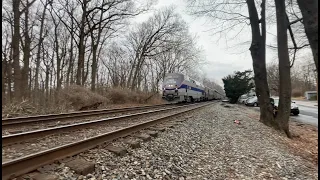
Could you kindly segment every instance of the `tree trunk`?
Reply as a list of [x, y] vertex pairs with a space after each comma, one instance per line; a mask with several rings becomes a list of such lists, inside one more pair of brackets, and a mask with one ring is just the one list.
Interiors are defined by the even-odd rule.
[[[93, 36], [94, 31], [91, 32], [91, 36], [93, 49], [92, 51], [93, 55], [92, 61], [91, 82], [91, 90], [94, 91], [95, 91], [96, 85], [97, 67], [98, 65], [98, 47], [100, 40], [102, 31], [101, 24], [101, 23], [99, 23], [97, 39], [95, 43], [94, 40], [94, 34]], [[103, 11], [101, 11], [100, 20], [100, 22], [102, 21], [103, 17]]]
[[[29, 34], [29, 10], [30, 9], [26, 8], [25, 13], [25, 29], [24, 36], [25, 40], [23, 52], [24, 52], [24, 55], [23, 60], [24, 64], [22, 69], [21, 84], [21, 89], [23, 90], [22, 97], [25, 98], [29, 97], [29, 91], [28, 87], [29, 73], [30, 55], [30, 48], [31, 40]], [[27, 0], [26, 6], [30, 5], [29, 4]]]
[[85, 31], [84, 33], [85, 28], [86, 12], [86, 8], [87, 3], [86, 0], [84, 0], [82, 10], [83, 10], [82, 14], [82, 18], [80, 28], [80, 35], [78, 49], [79, 52], [78, 63], [77, 71], [76, 82], [77, 85], [83, 85], [82, 83], [83, 71], [84, 67], [85, 49], [85, 43], [84, 45], [85, 39]]
[[312, 51], [317, 72], [318, 74], [318, 0], [297, 0], [299, 7], [303, 17], [303, 22], [306, 34]]
[[96, 86], [96, 82], [97, 66], [97, 50], [98, 46], [97, 45], [93, 45], [93, 50], [92, 50], [93, 55], [91, 69], [92, 67], [91, 76], [91, 90], [94, 91], [95, 91]]
[[43, 35], [44, 23], [46, 10], [47, 4], [47, 2], [44, 7], [44, 9], [42, 13], [40, 25], [39, 40], [37, 53], [36, 60], [36, 64], [35, 81], [35, 91], [36, 97], [39, 91], [39, 73], [41, 53], [42, 44], [44, 37], [43, 39]]
[[45, 82], [45, 103], [47, 107], [49, 96], [49, 85], [50, 71], [50, 66], [48, 65], [46, 65]]
[[138, 57], [138, 61], [133, 75], [132, 80], [131, 86], [131, 90], [135, 90], [137, 87], [137, 82], [139, 77], [138, 77], [140, 70], [141, 72], [141, 67], [144, 61], [144, 58], [146, 58], [142, 55], [141, 54], [139, 59]]
[[20, 101], [22, 97], [21, 90], [21, 75], [19, 51], [20, 35], [20, 13], [19, 8], [20, 4], [20, 0], [14, 0], [12, 1], [14, 18], [13, 21], [13, 28], [14, 30], [12, 40], [12, 52], [13, 58], [14, 78], [14, 99], [18, 101]]
[[276, 119], [279, 124], [281, 129], [286, 133], [288, 137], [292, 137], [289, 130], [289, 120], [291, 108], [291, 87], [290, 66], [290, 62], [288, 50], [288, 43], [287, 32], [288, 22], [286, 16], [285, 0], [275, 0], [276, 9], [277, 25], [277, 41], [278, 47], [279, 69], [280, 85], [279, 100], [278, 113]]
[[[12, 84], [12, 64], [11, 57], [7, 63], [7, 101], [10, 102], [11, 102], [13, 96], [11, 82]], [[11, 51], [10, 54], [11, 55], [12, 55]]]
[[[128, 87], [129, 89], [131, 84], [133, 73], [136, 67], [136, 59], [135, 57], [132, 63], [131, 61], [132, 64], [130, 70], [128, 79], [127, 83], [126, 87], [127, 85], [127, 89]], [[137, 54], [136, 57], [138, 56]]]
[[6, 90], [5, 85], [6, 73], [7, 61], [6, 57], [2, 59], [2, 105], [4, 105], [6, 101], [6, 95], [5, 88]]
[[59, 27], [55, 27], [55, 50], [57, 65], [56, 64], [57, 72], [57, 76], [56, 74], [57, 80], [57, 91], [61, 89], [61, 76], [60, 78], [61, 72], [61, 59], [59, 55], [59, 41], [57, 35], [58, 37], [58, 32], [57, 28]]
[[[68, 85], [73, 83], [73, 70], [74, 62], [73, 57], [74, 59], [73, 54], [73, 40], [71, 37], [70, 48], [70, 56], [68, 65], [67, 76], [66, 82], [67, 84]], [[73, 34], [70, 35], [73, 36]]]
[[[67, 86], [68, 85], [72, 83], [73, 83], [73, 78], [70, 76], [73, 76], [73, 66], [74, 62], [73, 57], [73, 42], [74, 42], [72, 37], [74, 36], [73, 31], [70, 31], [70, 37], [71, 35], [70, 41], [71, 39], [70, 44], [70, 56], [68, 66], [66, 81]], [[74, 27], [74, 22], [75, 21], [71, 20], [71, 29], [75, 28]], [[73, 16], [73, 11], [71, 11], [71, 16]]]
[[86, 64], [86, 70], [85, 68], [81, 69], [83, 70], [82, 73], [82, 85], [85, 85], [89, 72], [90, 63], [90, 59], [91, 57], [92, 51], [91, 51], [88, 57]]
[[279, 128], [273, 116], [273, 108], [269, 99], [270, 95], [269, 89], [267, 81], [266, 62], [266, 47], [265, 40], [266, 36], [265, 15], [265, 0], [262, 1], [261, 8], [261, 32], [260, 34], [259, 19], [257, 11], [254, 0], [247, 0], [247, 4], [249, 13], [251, 29], [252, 31], [252, 42], [250, 48], [252, 59], [253, 60], [254, 80], [256, 88], [256, 92], [258, 99], [260, 107], [260, 121], [266, 125], [271, 126], [277, 129]]

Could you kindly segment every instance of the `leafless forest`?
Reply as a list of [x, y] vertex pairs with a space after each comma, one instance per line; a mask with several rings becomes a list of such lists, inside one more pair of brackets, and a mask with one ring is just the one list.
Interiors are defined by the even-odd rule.
[[[179, 71], [188, 74], [221, 92], [224, 90], [212, 80], [206, 79], [197, 69], [204, 61], [201, 48], [197, 45], [196, 36], [190, 33], [187, 25], [173, 7], [166, 7], [158, 10], [154, 10], [155, 1], [111, 0], [55, 0], [4, 0], [2, 8], [2, 104], [7, 105], [25, 102], [35, 108], [42, 108], [55, 107], [62, 104], [61, 100], [72, 99], [71, 107], [77, 102], [84, 105], [90, 99], [103, 99], [107, 93], [119, 89], [144, 95], [144, 99], [158, 93], [161, 82], [166, 73]], [[300, 96], [307, 90], [315, 90], [316, 75], [311, 55], [303, 58], [310, 60], [296, 64], [295, 59], [299, 58], [299, 52], [309, 47], [312, 41], [307, 38], [305, 27], [302, 22], [303, 6], [294, 1], [286, 5], [287, 18], [290, 23], [288, 33], [292, 88], [293, 95]], [[208, 5], [209, 1], [204, 1], [193, 7], [197, 1], [189, 0], [189, 8], [194, 16], [208, 16], [215, 25], [213, 31], [217, 34], [227, 34], [231, 30], [240, 30], [239, 34], [250, 31], [250, 22], [247, 16], [240, 13], [247, 10], [248, 3], [238, 3], [218, 2]], [[279, 94], [279, 78], [278, 63], [274, 62], [266, 65], [266, 80], [256, 82], [268, 82], [269, 87], [262, 89], [270, 89], [272, 94]], [[274, 2], [263, 1], [262, 4], [267, 4], [265, 17], [267, 25], [276, 23]], [[134, 21], [137, 17], [146, 15], [150, 15], [142, 21]], [[267, 48], [277, 50], [277, 45], [266, 44]], [[255, 9], [263, 12], [257, 1]], [[115, 98], [114, 94], [109, 94], [109, 99]], [[138, 101], [134, 97], [132, 101]], [[314, 55], [314, 48], [311, 48]], [[67, 92], [67, 96], [62, 96]], [[86, 94], [86, 98], [81, 97]]]
[[[58, 98], [60, 91], [76, 84], [78, 88], [68, 89], [69, 93], [80, 87], [101, 95], [113, 88], [119, 88], [134, 91], [145, 92], [149, 94], [156, 93], [161, 82], [166, 73], [179, 71], [195, 75], [197, 79], [204, 78], [196, 74], [196, 69], [201, 61], [201, 50], [197, 46], [195, 36], [189, 33], [187, 25], [179, 15], [174, 12], [174, 7], [167, 7], [156, 11], [152, 9], [153, 1], [113, 0], [85, 0], [81, 1], [75, 0], [4, 0], [2, 8], [2, 98], [4, 104], [23, 102], [29, 102], [34, 106], [45, 107], [49, 104], [59, 103]], [[133, 21], [136, 17], [147, 13], [153, 13], [144, 22]], [[205, 79], [206, 83], [222, 92], [222, 88], [212, 81]]]

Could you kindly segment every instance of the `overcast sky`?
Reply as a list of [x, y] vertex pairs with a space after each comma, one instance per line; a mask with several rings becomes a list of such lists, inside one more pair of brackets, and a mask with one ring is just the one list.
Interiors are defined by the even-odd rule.
[[[249, 49], [251, 41], [251, 32], [248, 25], [247, 31], [243, 33], [237, 40], [232, 42], [230, 46], [228, 41], [220, 40], [220, 43], [217, 42], [218, 37], [216, 35], [212, 35], [212, 31], [209, 29], [212, 28], [205, 18], [196, 18], [192, 16], [188, 15], [185, 0], [158, 0], [158, 2], [153, 8], [158, 9], [168, 6], [173, 5], [177, 7], [176, 12], [180, 14], [183, 19], [188, 23], [190, 32], [198, 37], [197, 41], [198, 45], [203, 49], [203, 55], [207, 63], [201, 67], [202, 71], [208, 79], [214, 80], [218, 83], [223, 86], [222, 78], [238, 70], [243, 70], [252, 69], [252, 61]], [[276, 27], [267, 24], [267, 44], [272, 44], [276, 46], [276, 36], [275, 38], [276, 31]], [[276, 60], [276, 52], [267, 49], [267, 63]], [[143, 21], [147, 19], [152, 13], [150, 13], [140, 16], [135, 20], [139, 21]], [[249, 42], [241, 46], [234, 47], [235, 44], [245, 42]]]

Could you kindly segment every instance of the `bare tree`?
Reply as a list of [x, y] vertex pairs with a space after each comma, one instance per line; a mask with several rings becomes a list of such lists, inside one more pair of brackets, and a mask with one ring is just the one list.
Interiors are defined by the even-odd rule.
[[[36, 108], [40, 106], [46, 108], [60, 101], [58, 95], [60, 90], [71, 84], [76, 83], [101, 93], [108, 87], [131, 87], [136, 90], [157, 92], [163, 76], [169, 72], [180, 72], [192, 70], [193, 65], [197, 65], [199, 58], [200, 51], [197, 47], [195, 38], [191, 36], [185, 23], [170, 7], [154, 14], [146, 21], [140, 24], [131, 24], [128, 20], [150, 9], [151, 1], [139, 6], [139, 2], [128, 0], [88, 0], [84, 1], [70, 0], [42, 0], [38, 1], [32, 0], [15, 1], [11, 2], [5, 2], [4, 7], [3, 26], [5, 30], [2, 35], [4, 44], [2, 46], [2, 62], [3, 66], [2, 77], [2, 94], [10, 101], [11, 97], [19, 101], [30, 95]], [[11, 96], [13, 92], [15, 96]]]
[[19, 48], [20, 42], [20, 0], [12, 0], [12, 4], [13, 16], [13, 26], [12, 24], [14, 31], [13, 29], [12, 42], [12, 51], [14, 74], [14, 93], [15, 99], [19, 101], [22, 97], [21, 84], [21, 73]]
[[[87, 18], [89, 23], [88, 23], [90, 31], [90, 35], [92, 43], [92, 54], [91, 88], [93, 90], [95, 90], [95, 84], [97, 71], [98, 49], [99, 44], [103, 45], [104, 42], [119, 30], [124, 20], [130, 17], [133, 17], [145, 11], [145, 9], [138, 10], [135, 12], [133, 12], [133, 3], [130, 1], [116, 1], [110, 2], [106, 1], [106, 2], [103, 1], [100, 6], [100, 8], [95, 8], [91, 10], [92, 16]], [[106, 16], [105, 13], [110, 13]], [[98, 15], [99, 18], [94, 17]], [[105, 29], [104, 35], [102, 34]], [[98, 19], [98, 21], [96, 20], [94, 19]], [[102, 39], [102, 43], [100, 42]]]
[[[24, 95], [22, 90], [24, 85], [23, 81], [22, 72], [27, 73], [28, 67], [29, 69], [28, 64], [29, 59], [27, 53], [25, 52], [26, 57], [25, 55], [24, 59], [26, 64], [25, 65], [23, 69], [21, 69], [20, 64], [20, 53], [19, 55], [20, 47], [21, 36], [20, 31], [20, 20], [21, 14], [26, 13], [26, 17], [28, 14], [28, 10], [30, 7], [35, 1], [29, 2], [27, 1], [26, 5], [24, 6], [22, 10], [20, 10], [21, 0], [12, 0], [12, 5], [13, 19], [12, 24], [13, 28], [12, 39], [12, 56], [13, 60], [14, 76], [14, 98], [19, 101], [23, 98], [23, 94]], [[28, 48], [28, 45], [24, 48]]]
[[108, 59], [105, 59], [102, 61], [104, 66], [108, 69], [108, 73], [110, 77], [112, 84], [112, 86], [117, 87], [125, 87], [126, 79], [128, 75], [128, 71], [129, 67], [127, 60], [127, 53], [123, 48], [118, 45], [114, 43], [110, 48], [107, 54]]
[[176, 36], [171, 37], [171, 40], [166, 42], [165, 45], [167, 47], [173, 47], [161, 53], [162, 49], [161, 47], [154, 50], [157, 55], [152, 58], [156, 61], [155, 62], [160, 69], [160, 74], [159, 80], [163, 80], [167, 73], [182, 72], [190, 71], [195, 68], [202, 63], [202, 59], [200, 58], [201, 50], [195, 46], [196, 42], [194, 38], [190, 36], [189, 32], [185, 31], [182, 31]]
[[216, 82], [205, 77], [204, 77], [202, 81], [203, 81], [203, 84], [207, 87], [211, 88], [217, 91], [217, 92], [221, 94], [225, 94], [222, 86], [221, 86], [217, 83]]
[[[303, 96], [303, 95], [305, 91], [316, 90], [316, 74], [314, 74], [314, 63], [312, 63], [313, 59], [312, 57], [305, 56], [302, 63], [300, 59], [300, 61], [297, 61], [293, 67], [291, 67], [291, 76], [292, 96], [294, 97], [298, 97]], [[278, 62], [272, 62], [267, 65], [268, 82], [272, 96], [278, 96], [279, 94], [280, 87], [279, 78], [279, 69]], [[309, 59], [306, 62], [305, 59]], [[312, 60], [311, 62], [309, 61]]]
[[297, 0], [297, 1], [303, 17], [303, 22], [305, 30], [305, 32], [309, 41], [312, 51], [314, 60], [316, 67], [317, 73], [318, 71], [318, 0]]
[[[243, 29], [248, 25], [250, 25], [252, 38], [250, 49], [253, 63], [254, 77], [256, 88], [256, 93], [257, 93], [260, 105], [260, 121], [267, 125], [276, 127], [278, 126], [275, 120], [274, 120], [272, 108], [269, 97], [270, 95], [267, 79], [266, 66], [266, 29], [265, 0], [261, 0], [261, 16], [259, 17], [255, 0], [248, 0], [244, 2], [241, 2], [233, 0], [210, 1], [188, 0], [191, 13], [196, 16], [202, 16], [209, 17], [217, 25], [213, 28], [214, 34], [222, 35], [236, 29], [239, 30], [236, 34], [236, 36], [240, 34]], [[248, 11], [248, 15], [244, 14], [245, 9]]]
[[[196, 46], [195, 40], [188, 32], [184, 22], [177, 16], [170, 11], [169, 18], [164, 12], [169, 9], [165, 9], [159, 11], [145, 22], [140, 24], [131, 32], [129, 32], [125, 39], [119, 43], [112, 43], [109, 48], [105, 49], [101, 58], [104, 66], [107, 70], [107, 79], [111, 79], [111, 85], [130, 88], [134, 90], [151, 91], [158, 92], [159, 84], [167, 72], [182, 72], [192, 67], [199, 59], [200, 50]], [[165, 19], [169, 22], [164, 21]]]
[[279, 64], [279, 81], [280, 85], [279, 98], [278, 114], [276, 119], [279, 124], [280, 129], [286, 133], [288, 137], [291, 137], [291, 134], [289, 130], [289, 118], [291, 111], [290, 112], [291, 106], [291, 89], [290, 68], [290, 64], [288, 48], [288, 39], [287, 35], [288, 23], [286, 12], [285, 4], [285, 0], [275, 0], [276, 9], [277, 25], [277, 37]]
[[45, 19], [47, 7], [49, 5], [49, 1], [47, 0], [45, 1], [43, 11], [40, 18], [40, 28], [39, 37], [39, 41], [37, 49], [36, 61], [35, 76], [35, 96], [38, 96], [39, 88], [39, 75], [41, 59], [41, 53], [42, 45], [44, 38], [44, 31]]
[[[170, 50], [173, 46], [168, 46], [168, 42], [174, 43], [170, 37], [175, 35], [181, 31], [185, 30], [186, 26], [184, 22], [182, 22], [180, 17], [174, 13], [174, 8], [168, 8], [163, 10], [162, 10], [149, 19], [147, 22], [143, 23], [133, 32], [128, 36], [131, 51], [135, 53], [131, 62], [132, 67], [129, 74], [127, 85], [132, 89], [136, 89], [137, 83], [138, 74], [141, 68], [144, 64], [147, 58], [153, 57], [159, 54]], [[162, 49], [159, 52], [154, 50], [158, 48]]]
[[[305, 52], [304, 50], [310, 47], [304, 28], [302, 15], [299, 9], [299, 8], [298, 4], [294, 1], [288, 1], [286, 4], [286, 11], [287, 15], [288, 27], [290, 38], [288, 42], [289, 56], [290, 54], [291, 60], [291, 67], [293, 67], [296, 59], [299, 59], [301, 54], [298, 52]], [[270, 45], [266, 46], [268, 47], [272, 50], [277, 51], [277, 46], [275, 45]], [[277, 40], [275, 35], [275, 37], [275, 43]], [[269, 22], [272, 23], [274, 22]]]
[[267, 75], [268, 83], [271, 93], [271, 95], [279, 95], [279, 78], [279, 74], [278, 63], [274, 62], [272, 62], [267, 65]]

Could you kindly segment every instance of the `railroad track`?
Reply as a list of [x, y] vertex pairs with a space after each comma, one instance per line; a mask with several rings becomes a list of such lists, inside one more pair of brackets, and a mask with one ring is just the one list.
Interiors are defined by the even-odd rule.
[[[176, 116], [208, 105], [212, 103], [200, 103], [198, 104], [194, 104], [177, 107], [172, 107], [172, 109], [183, 109], [176, 112], [170, 113], [163, 116], [154, 118], [150, 120], [146, 120], [141, 122], [129, 125], [109, 132], [96, 135], [96, 136], [84, 139], [74, 142], [51, 148], [46, 150], [31, 154], [11, 160], [2, 163], [2, 179], [9, 179], [27, 173], [36, 169], [42, 166], [53, 162], [57, 160], [72, 156], [92, 148], [96, 147], [96, 146], [105, 142], [109, 142], [118, 138], [127, 136], [133, 133], [144, 129], [162, 122], [166, 120], [171, 117]], [[123, 119], [127, 118], [133, 115], [129, 115], [126, 117], [122, 117]], [[142, 116], [136, 114], [136, 117]], [[155, 110], [158, 112], [162, 112], [163, 111]], [[95, 122], [98, 123], [98, 121]]]
[[[28, 141], [35, 138], [42, 137], [53, 134], [62, 133], [66, 132], [67, 131], [73, 131], [79, 129], [83, 129], [94, 126], [100, 126], [98, 125], [114, 122], [118, 123], [118, 121], [123, 120], [127, 118], [138, 117], [144, 115], [154, 114], [154, 113], [167, 111], [189, 106], [191, 105], [183, 105], [181, 106], [174, 106], [169, 108], [167, 107], [160, 109], [159, 109], [143, 112], [131, 114], [118, 116], [114, 117], [106, 118], [84, 122], [76, 123], [68, 125], [64, 125], [55, 127], [42, 129], [31, 131], [23, 132], [10, 135], [2, 136], [2, 146], [6, 146], [12, 144], [18, 143], [24, 141]], [[130, 109], [133, 110], [138, 110], [136, 109]]]
[[147, 106], [143, 106], [124, 108], [108, 109], [96, 110], [82, 111], [67, 113], [54, 114], [42, 115], [23, 117], [2, 119], [2, 129], [12, 128], [13, 127], [31, 125], [31, 124], [47, 122], [60, 121], [71, 120], [71, 119], [88, 117], [102, 115], [107, 115], [119, 113], [135, 111], [140, 110], [144, 110], [169, 106], [172, 104], [161, 104], [159, 105]]
[[[25, 118], [17, 118], [20, 120], [14, 119], [10, 122], [5, 122], [6, 125], [2, 125], [2, 136], [6, 136], [26, 132], [31, 131], [35, 131], [41, 129], [52, 128], [74, 124], [79, 123], [83, 123], [98, 120], [96, 119], [109, 118], [123, 115], [127, 115], [140, 112], [143, 112], [156, 109], [167, 108], [179, 106], [184, 104], [175, 105], [171, 105], [166, 104], [162, 105], [150, 106], [137, 107], [120, 109], [97, 110], [93, 111], [83, 112], [79, 112], [75, 113], [58, 115], [40, 116], [41, 117], [39, 120], [39, 116], [31, 117], [27, 118], [24, 122]], [[55, 120], [54, 117], [59, 117]], [[83, 117], [79, 115], [84, 114]]]

